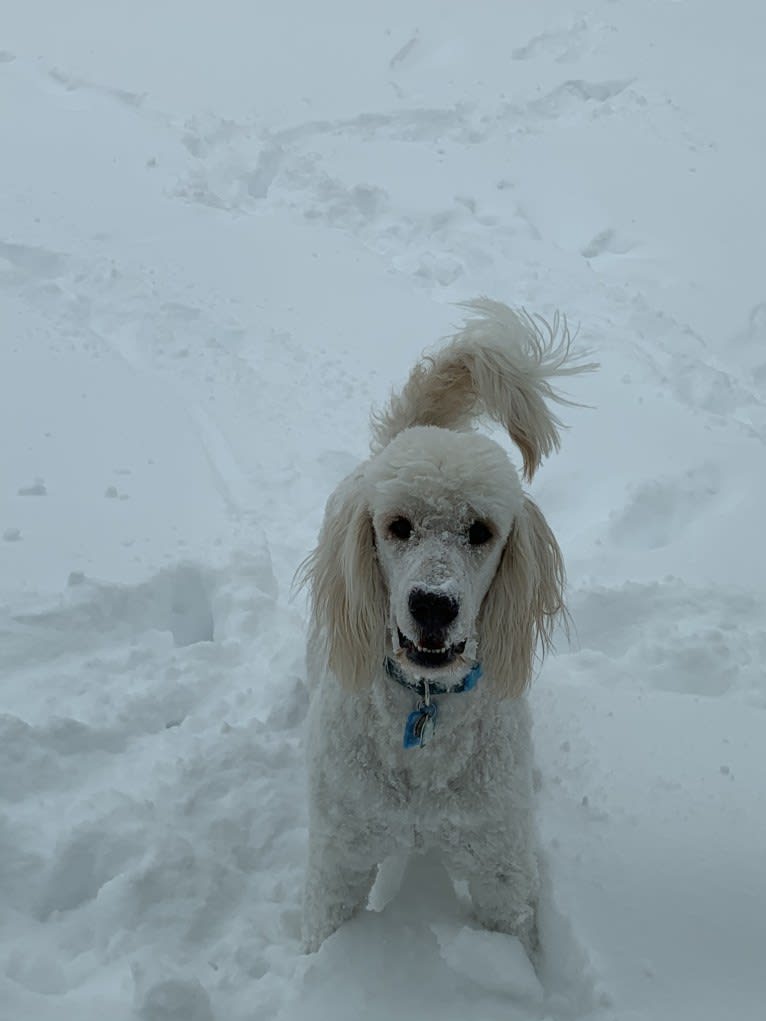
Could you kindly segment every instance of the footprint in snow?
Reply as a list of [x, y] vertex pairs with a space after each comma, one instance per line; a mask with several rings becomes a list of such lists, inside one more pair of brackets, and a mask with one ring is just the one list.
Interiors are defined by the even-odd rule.
[[760, 666], [766, 646], [766, 630], [763, 626], [764, 608], [761, 601], [740, 592], [690, 586], [680, 579], [668, 578], [660, 582], [642, 583], [629, 582], [619, 587], [585, 587], [571, 594], [570, 608], [576, 623], [577, 643], [584, 668], [592, 669], [591, 653], [596, 652], [612, 661], [613, 679], [622, 678], [622, 683], [690, 695], [719, 696], [731, 690], [763, 692], [764, 680]]
[[717, 469], [712, 465], [699, 465], [680, 476], [649, 480], [632, 489], [624, 507], [610, 516], [609, 538], [616, 546], [637, 551], [660, 549], [669, 545], [681, 534], [687, 532], [694, 520], [704, 517], [720, 496], [720, 482]]
[[36, 478], [32, 484], [19, 488], [17, 492], [19, 496], [43, 496], [47, 495], [47, 489], [44, 481], [40, 478]]
[[0, 241], [0, 259], [8, 264], [11, 270], [21, 277], [37, 277], [52, 278], [61, 274], [65, 267], [65, 258], [58, 253], [38, 246], [30, 246]]
[[612, 228], [607, 228], [598, 233], [581, 249], [581, 253], [585, 258], [590, 259], [606, 254], [621, 255], [629, 253], [635, 247], [634, 243], [621, 236]]
[[[581, 79], [572, 79], [562, 83], [543, 96], [528, 103], [527, 108], [528, 112], [542, 118], [553, 119], [569, 114], [578, 114], [595, 104], [599, 107], [618, 97], [626, 91], [631, 84], [631, 79], [619, 80], [589, 81]], [[610, 107], [605, 107], [606, 112], [611, 112]]]

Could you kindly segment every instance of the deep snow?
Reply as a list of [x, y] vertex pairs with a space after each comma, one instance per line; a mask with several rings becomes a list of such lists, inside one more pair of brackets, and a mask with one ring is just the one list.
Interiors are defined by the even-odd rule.
[[[756, 1021], [764, 1016], [763, 950], [766, 945], [766, 592], [761, 534], [766, 491], [766, 246], [765, 11], [756, 1], [597, 0], [588, 4], [410, 3], [130, 3], [36, 0], [3, 12], [0, 48], [0, 1020], [223, 1021], [322, 1018], [600, 1018], [651, 1021]], [[563, 449], [536, 478], [533, 494], [558, 534], [568, 565], [575, 636], [544, 664], [532, 693], [546, 881], [543, 935], [549, 963], [538, 980], [512, 940], [473, 929], [466, 906], [434, 862], [388, 862], [368, 910], [307, 959], [299, 954], [300, 895], [306, 839], [302, 765], [304, 596], [290, 597], [292, 573], [315, 539], [326, 495], [366, 452], [368, 411], [460, 317], [452, 303], [482, 293], [547, 314], [560, 307], [602, 364], [599, 374], [574, 380]]]

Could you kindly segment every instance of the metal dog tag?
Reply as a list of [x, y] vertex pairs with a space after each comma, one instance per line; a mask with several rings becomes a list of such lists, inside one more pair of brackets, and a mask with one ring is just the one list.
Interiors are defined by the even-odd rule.
[[416, 728], [416, 732], [419, 728], [420, 747], [424, 747], [432, 738], [435, 732], [436, 720], [436, 705], [433, 704], [426, 709], [421, 717], [421, 721]]
[[408, 715], [404, 730], [403, 747], [407, 749], [418, 747], [423, 747], [432, 739], [435, 729], [437, 706], [433, 703], [427, 705], [421, 702], [419, 706]]

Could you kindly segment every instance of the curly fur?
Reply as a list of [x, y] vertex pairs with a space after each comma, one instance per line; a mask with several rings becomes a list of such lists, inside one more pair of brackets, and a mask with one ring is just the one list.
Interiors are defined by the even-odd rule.
[[[484, 925], [517, 935], [531, 954], [535, 952], [538, 879], [532, 809], [530, 721], [523, 692], [531, 680], [536, 652], [545, 652], [557, 622], [565, 615], [563, 562], [557, 541], [539, 509], [523, 492], [514, 467], [499, 444], [469, 429], [482, 415], [502, 424], [522, 453], [524, 478], [530, 479], [544, 457], [559, 447], [559, 423], [548, 403], [567, 403], [553, 388], [551, 380], [595, 367], [572, 355], [567, 325], [557, 315], [551, 324], [486, 298], [466, 304], [471, 316], [443, 350], [416, 365], [404, 387], [373, 420], [372, 457], [342, 483], [329, 500], [317, 547], [304, 563], [299, 576], [310, 586], [312, 622], [308, 671], [314, 684], [309, 722], [310, 841], [304, 914], [305, 947], [311, 951], [366, 902], [377, 866], [388, 853], [405, 848], [440, 848], [454, 876], [468, 880], [477, 917]], [[415, 702], [413, 694], [391, 680], [384, 667], [387, 656], [409, 677], [455, 686], [477, 660], [484, 674], [476, 691], [439, 697], [439, 730], [426, 748], [402, 749], [402, 727]]]

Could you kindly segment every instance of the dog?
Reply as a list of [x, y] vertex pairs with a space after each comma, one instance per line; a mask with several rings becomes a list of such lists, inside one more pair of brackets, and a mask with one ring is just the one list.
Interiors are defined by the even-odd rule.
[[546, 653], [556, 624], [566, 617], [561, 549], [540, 510], [523, 491], [520, 477], [502, 446], [472, 428], [482, 415], [503, 426], [522, 455], [522, 477], [529, 482], [543, 459], [560, 446], [560, 424], [549, 403], [569, 403], [554, 390], [551, 380], [595, 368], [572, 353], [567, 321], [556, 315], [551, 323], [484, 297], [465, 304], [466, 324], [440, 352], [417, 363], [406, 384], [372, 420], [371, 457], [341, 483], [329, 499], [316, 548], [303, 564], [298, 577], [310, 588], [311, 625], [307, 657], [311, 695], [308, 722], [309, 835], [303, 928], [304, 950], [311, 953], [366, 903], [380, 863], [393, 852], [437, 849], [453, 879], [467, 881], [477, 921], [486, 928], [517, 936], [532, 959], [540, 949], [536, 916], [540, 885], [533, 805], [531, 719], [524, 693], [531, 680], [537, 652]]

